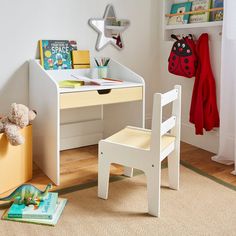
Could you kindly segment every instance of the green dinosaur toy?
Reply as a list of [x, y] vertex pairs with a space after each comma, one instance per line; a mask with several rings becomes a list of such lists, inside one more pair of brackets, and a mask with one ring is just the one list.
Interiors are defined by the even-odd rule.
[[24, 184], [20, 186], [15, 190], [8, 196], [6, 197], [0, 198], [0, 201], [12, 201], [17, 204], [21, 204], [30, 205], [30, 204], [35, 205], [39, 205], [40, 201], [43, 201], [46, 196], [47, 196], [49, 189], [50, 189], [52, 188], [52, 184], [48, 184], [45, 190], [44, 191], [40, 191], [39, 189], [32, 185], [28, 184]]

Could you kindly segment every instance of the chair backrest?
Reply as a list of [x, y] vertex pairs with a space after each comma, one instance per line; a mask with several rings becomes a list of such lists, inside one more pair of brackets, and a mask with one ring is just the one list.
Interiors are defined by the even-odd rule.
[[[155, 93], [154, 96], [153, 107], [152, 124], [151, 147], [151, 151], [156, 151], [154, 152], [160, 153], [161, 151], [161, 137], [165, 134], [170, 131], [170, 134], [176, 137], [176, 143], [177, 145], [180, 141], [180, 137], [181, 115], [181, 86], [179, 85], [175, 85], [174, 89], [171, 90], [163, 94], [159, 93]], [[163, 122], [162, 121], [162, 110], [165, 105], [170, 104], [168, 103], [172, 103], [172, 116]]]

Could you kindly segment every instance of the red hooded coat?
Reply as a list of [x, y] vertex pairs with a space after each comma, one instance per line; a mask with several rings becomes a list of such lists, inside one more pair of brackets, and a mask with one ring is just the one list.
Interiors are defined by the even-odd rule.
[[196, 50], [198, 57], [198, 65], [196, 73], [196, 77], [194, 85], [191, 104], [190, 113], [190, 122], [195, 124], [195, 130], [196, 134], [203, 134], [203, 127], [207, 131], [209, 131], [215, 127], [219, 127], [219, 115], [217, 107], [216, 98], [216, 91], [215, 80], [212, 71], [210, 61], [208, 39], [208, 34], [205, 33], [200, 36], [197, 43]]

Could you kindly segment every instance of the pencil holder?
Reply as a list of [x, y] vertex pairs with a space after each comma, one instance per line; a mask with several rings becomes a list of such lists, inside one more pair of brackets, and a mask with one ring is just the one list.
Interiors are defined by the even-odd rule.
[[108, 68], [107, 66], [99, 66], [97, 67], [98, 75], [98, 79], [107, 78]]

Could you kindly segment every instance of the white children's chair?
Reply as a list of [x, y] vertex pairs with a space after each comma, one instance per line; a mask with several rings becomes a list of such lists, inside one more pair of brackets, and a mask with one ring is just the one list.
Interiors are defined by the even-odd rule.
[[[152, 129], [150, 130], [129, 126], [106, 139], [99, 142], [98, 178], [98, 197], [105, 199], [108, 199], [108, 191], [110, 167], [111, 162], [142, 170], [146, 174], [147, 180], [148, 204], [148, 213], [154, 216], [160, 217], [160, 195], [161, 173], [161, 163], [168, 155], [168, 164], [169, 184], [170, 188], [178, 190], [179, 186], [180, 141], [180, 130], [181, 108], [181, 86], [176, 85], [174, 89], [164, 94], [156, 93], [154, 95], [152, 122]], [[162, 107], [172, 102], [172, 116], [162, 123]]]

